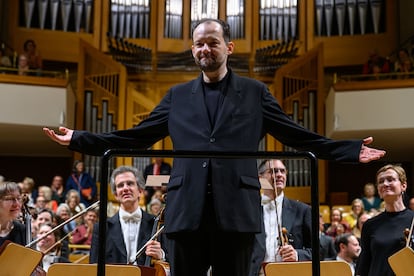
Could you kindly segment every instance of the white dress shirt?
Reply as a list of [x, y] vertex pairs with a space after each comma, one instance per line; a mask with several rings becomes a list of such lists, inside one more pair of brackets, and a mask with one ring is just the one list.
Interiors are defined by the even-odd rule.
[[[142, 213], [141, 209], [138, 207], [133, 213], [129, 213], [121, 208], [119, 210], [119, 214], [122, 232], [123, 232], [123, 236], [126, 247], [128, 262], [136, 264], [136, 257], [138, 242], [138, 237], [140, 228]], [[127, 221], [123, 218], [129, 216], [135, 216], [140, 218], [136, 221], [130, 220]]]
[[[271, 200], [268, 196], [262, 194], [262, 203], [264, 215], [264, 222], [266, 237], [266, 252], [264, 262], [272, 262], [281, 261], [279, 255], [277, 254], [279, 246], [278, 239], [279, 235], [278, 226], [278, 221], [282, 226], [282, 204], [284, 196], [283, 191], [275, 200]], [[276, 205], [277, 209], [278, 219], [276, 219]]]

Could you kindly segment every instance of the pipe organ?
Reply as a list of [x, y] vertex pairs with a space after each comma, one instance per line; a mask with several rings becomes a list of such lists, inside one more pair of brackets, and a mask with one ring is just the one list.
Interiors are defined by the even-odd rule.
[[282, 40], [286, 41], [291, 40], [296, 38], [297, 32], [297, 19], [298, 10], [297, 0], [261, 0], [260, 2], [259, 15], [260, 19], [259, 32], [259, 40]]
[[385, 25], [384, 10], [386, 9], [384, 0], [315, 0], [315, 32], [317, 36], [325, 36], [360, 35], [371, 33], [378, 34], [385, 31], [384, 27]]
[[93, 0], [21, 0], [21, 6], [24, 12], [24, 19], [21, 25], [27, 28], [36, 28], [50, 30], [60, 30], [66, 32], [84, 32], [88, 33], [91, 32], [91, 23], [93, 11]]

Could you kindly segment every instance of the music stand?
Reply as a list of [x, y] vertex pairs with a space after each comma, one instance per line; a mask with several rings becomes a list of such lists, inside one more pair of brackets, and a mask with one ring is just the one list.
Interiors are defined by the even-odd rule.
[[[312, 262], [292, 262], [270, 263], [266, 264], [264, 269], [266, 276], [291, 275], [312, 276]], [[342, 261], [320, 261], [320, 276], [331, 276], [333, 275], [338, 276], [352, 276], [352, 272], [350, 266], [346, 262]]]
[[405, 247], [392, 255], [388, 258], [388, 261], [392, 269], [397, 276], [408, 276], [413, 275], [414, 267], [414, 251], [409, 247]]
[[[89, 276], [93, 276], [97, 275], [97, 264], [84, 264], [62, 263], [53, 263], [49, 268], [47, 274], [49, 276], [71, 276], [76, 275]], [[141, 270], [139, 267], [131, 265], [105, 265], [105, 275], [110, 276], [126, 275], [131, 276], [141, 276]]]
[[0, 249], [0, 258], [1, 276], [12, 276], [16, 275], [23, 276], [30, 276], [35, 269], [39, 264], [42, 258], [42, 253], [40, 252], [9, 241], [6, 241]]
[[145, 186], [152, 187], [161, 187], [167, 185], [169, 181], [170, 176], [168, 175], [148, 175], [147, 178]]

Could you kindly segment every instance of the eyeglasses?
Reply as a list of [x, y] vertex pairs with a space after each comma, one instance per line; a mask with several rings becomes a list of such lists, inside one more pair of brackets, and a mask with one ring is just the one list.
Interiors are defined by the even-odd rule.
[[263, 172], [263, 173], [274, 174], [281, 172], [279, 173], [283, 174], [286, 174], [287, 170], [284, 168], [270, 168], [272, 169], [268, 169]]
[[17, 197], [9, 196], [5, 196], [0, 199], [0, 200], [8, 202], [15, 202], [22, 203], [23, 201], [23, 197], [19, 196]]

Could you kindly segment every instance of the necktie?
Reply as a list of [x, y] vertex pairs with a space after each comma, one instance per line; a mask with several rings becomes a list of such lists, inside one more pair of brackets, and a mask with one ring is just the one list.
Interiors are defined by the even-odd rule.
[[135, 213], [133, 214], [126, 214], [122, 216], [122, 218], [126, 223], [131, 222], [136, 223], [140, 221], [141, 220], [141, 216], [139, 214]]
[[153, 175], [160, 175], [160, 165], [156, 164], [154, 164], [153, 169]]

